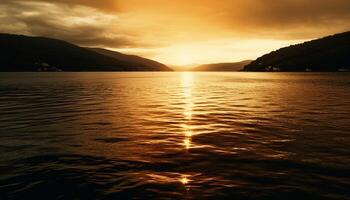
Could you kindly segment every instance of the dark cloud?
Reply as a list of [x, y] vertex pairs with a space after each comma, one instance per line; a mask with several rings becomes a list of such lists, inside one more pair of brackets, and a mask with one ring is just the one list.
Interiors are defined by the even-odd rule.
[[17, 19], [26, 26], [26, 30], [32, 35], [44, 36], [49, 37], [56, 38], [72, 42], [80, 45], [89, 46], [104, 46], [123, 47], [134, 46], [135, 44], [128, 39], [128, 36], [115, 36], [117, 35], [106, 36], [106, 32], [109, 30], [105, 27], [92, 24], [82, 24], [68, 25], [55, 20], [55, 18], [48, 16], [45, 17], [45, 20], [43, 20], [43, 16], [39, 15], [40, 16], [35, 16], [25, 17], [21, 16]]
[[57, 4], [73, 6], [86, 6], [107, 11], [114, 11], [118, 10], [118, 0], [49, 0], [51, 1], [43, 0], [1, 0], [0, 4], [15, 4], [19, 5], [20, 3], [37, 2], [56, 4]]
[[[50, 0], [51, 3], [57, 3], [73, 5], [81, 5], [91, 7], [98, 9], [100, 9], [106, 11], [114, 11], [118, 10], [118, 7], [117, 0]], [[45, 2], [45, 0], [33, 0], [36, 1], [40, 1]]]
[[[132, 36], [115, 33], [111, 33], [108, 29], [116, 24], [115, 17], [98, 13], [91, 14], [86, 12], [90, 12], [95, 10], [90, 10], [82, 11], [78, 9], [73, 9], [69, 7], [50, 3], [45, 5], [36, 1], [5, 1], [0, 2], [0, 21], [2, 24], [0, 31], [11, 33], [50, 37], [65, 40], [79, 45], [88, 46], [125, 47], [140, 46], [133, 41]], [[61, 3], [77, 4], [83, 1], [59, 1]], [[88, 5], [92, 6], [94, 1], [84, 1]]]

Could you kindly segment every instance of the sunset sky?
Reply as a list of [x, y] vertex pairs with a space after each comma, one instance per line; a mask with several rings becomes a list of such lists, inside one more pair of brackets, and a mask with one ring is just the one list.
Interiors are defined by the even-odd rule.
[[350, 0], [172, 0], [46, 0], [0, 0], [0, 14], [1, 32], [52, 37], [65, 40], [83, 46], [97, 46], [116, 50], [127, 53], [134, 54], [157, 60], [166, 64], [181, 65], [221, 62], [231, 62], [252, 59], [277, 48], [334, 33], [347, 31], [350, 27]]

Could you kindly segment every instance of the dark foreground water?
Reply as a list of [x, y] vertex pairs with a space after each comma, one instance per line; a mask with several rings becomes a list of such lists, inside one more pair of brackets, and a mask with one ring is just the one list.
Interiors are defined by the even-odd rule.
[[262, 73], [0, 73], [0, 199], [182, 199], [350, 199], [350, 74]]

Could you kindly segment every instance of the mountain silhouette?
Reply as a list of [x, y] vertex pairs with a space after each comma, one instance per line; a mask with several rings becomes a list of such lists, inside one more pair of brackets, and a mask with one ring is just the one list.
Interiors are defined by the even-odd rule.
[[252, 62], [244, 67], [244, 71], [321, 71], [348, 71], [350, 68], [350, 31], [322, 38], [283, 48], [265, 55]]
[[238, 71], [242, 70], [244, 66], [252, 62], [250, 61], [252, 60], [246, 60], [244, 61], [232, 63], [221, 63], [207, 64], [198, 66], [191, 69], [191, 71], [218, 71], [216, 72], [225, 71]]
[[88, 50], [90, 50], [116, 59], [121, 61], [126, 62], [133, 63], [145, 66], [147, 66], [148, 69], [153, 69], [150, 71], [169, 71], [169, 68], [165, 65], [156, 61], [148, 59], [138, 56], [133, 55], [129, 55], [118, 52], [100, 48], [88, 48]]
[[150, 66], [151, 61], [143, 63], [140, 61], [135, 62], [131, 59], [120, 59], [112, 57], [60, 40], [42, 37], [32, 37], [20, 35], [5, 34], [1, 32], [0, 37], [0, 71], [173, 71], [164, 65]]

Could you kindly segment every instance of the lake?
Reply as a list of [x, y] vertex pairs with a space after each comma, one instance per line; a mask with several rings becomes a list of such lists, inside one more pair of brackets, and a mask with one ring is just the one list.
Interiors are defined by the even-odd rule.
[[243, 199], [350, 199], [350, 73], [189, 73], [165, 73], [149, 72], [145, 73], [0, 73], [0, 199]]

